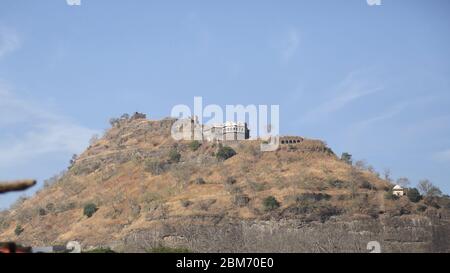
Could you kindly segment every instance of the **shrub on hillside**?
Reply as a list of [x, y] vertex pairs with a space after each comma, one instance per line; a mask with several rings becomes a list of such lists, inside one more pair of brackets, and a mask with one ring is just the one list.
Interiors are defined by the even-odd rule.
[[360, 188], [365, 189], [372, 189], [373, 187], [371, 183], [367, 181], [364, 180], [362, 183], [361, 181]]
[[194, 182], [194, 183], [198, 185], [202, 185], [206, 183], [204, 179], [200, 177], [201, 178], [196, 178]]
[[427, 207], [426, 205], [418, 205], [417, 210], [418, 212], [422, 212], [426, 211]]
[[187, 207], [188, 207], [193, 204], [193, 202], [189, 200], [181, 200], [180, 202], [181, 206], [186, 208]]
[[385, 199], [390, 200], [396, 200], [400, 198], [396, 195], [394, 195], [392, 189], [389, 189], [384, 195]]
[[163, 173], [165, 171], [166, 167], [166, 163], [163, 161], [155, 159], [152, 158], [145, 161], [144, 166], [144, 170], [154, 175], [159, 175]]
[[89, 218], [95, 213], [98, 209], [96, 205], [92, 203], [89, 203], [84, 206], [83, 214]]
[[340, 209], [334, 206], [330, 206], [326, 205], [328, 206], [322, 206], [317, 209], [317, 215], [320, 219], [321, 222], [324, 222], [331, 218], [333, 216], [339, 215], [343, 212]]
[[266, 187], [265, 183], [261, 183], [249, 181], [248, 183], [251, 189], [257, 192], [262, 191], [266, 189]]
[[38, 211], [39, 216], [45, 216], [47, 213], [45, 209], [43, 208], [39, 208]]
[[24, 231], [24, 229], [20, 224], [18, 225], [17, 225], [14, 231], [15, 235], [18, 236]]
[[237, 194], [239, 195], [235, 195], [234, 198], [233, 203], [236, 205], [240, 207], [244, 207], [245, 206], [250, 202], [250, 198], [245, 194]]
[[350, 165], [352, 165], [352, 155], [348, 153], [344, 152], [343, 154], [342, 152], [341, 159], [341, 160]]
[[194, 141], [190, 142], [189, 147], [192, 151], [197, 151], [201, 145], [202, 144], [198, 141], [196, 140], [192, 140]]
[[440, 207], [439, 202], [438, 204], [438, 199], [435, 197], [430, 196], [426, 196], [425, 198], [424, 196], [424, 203], [429, 206], [434, 207], [434, 208], [439, 209]]
[[410, 201], [417, 203], [418, 202], [422, 199], [422, 197], [419, 192], [418, 189], [414, 188], [412, 188], [407, 191], [407, 197], [408, 197]]
[[177, 163], [179, 162], [181, 158], [181, 154], [177, 151], [178, 150], [174, 148], [170, 150], [169, 155], [169, 162], [172, 163]]
[[328, 200], [331, 199], [331, 196], [327, 194], [321, 193], [304, 193], [296, 196], [295, 200], [297, 201], [295, 202], [316, 202], [324, 200]]
[[146, 114], [141, 113], [137, 112], [136, 112], [132, 115], [131, 119], [133, 120], [140, 119], [146, 119]]
[[229, 178], [228, 176], [225, 182], [227, 185], [232, 185], [236, 183], [236, 179], [235, 178], [230, 176]]
[[236, 152], [231, 147], [227, 146], [222, 146], [224, 147], [219, 148], [218, 152], [216, 153], [216, 157], [220, 160], [226, 160], [236, 155]]
[[327, 183], [332, 187], [337, 188], [343, 188], [345, 184], [345, 182], [340, 180], [331, 180]]
[[280, 207], [280, 204], [275, 197], [271, 196], [269, 196], [264, 199], [263, 200], [263, 207], [265, 211], [270, 211], [276, 209]]

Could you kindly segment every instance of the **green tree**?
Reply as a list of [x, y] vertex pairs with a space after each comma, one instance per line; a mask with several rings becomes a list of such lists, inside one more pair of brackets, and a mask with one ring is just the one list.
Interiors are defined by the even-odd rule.
[[407, 197], [408, 197], [410, 201], [417, 203], [418, 202], [422, 199], [422, 196], [420, 194], [418, 189], [416, 188], [412, 188], [407, 191]]
[[89, 203], [84, 206], [84, 212], [83, 210], [84, 215], [88, 217], [89, 219], [98, 209], [96, 205], [92, 203]]
[[177, 163], [179, 162], [181, 158], [181, 154], [177, 151], [178, 150], [174, 148], [170, 150], [169, 155], [169, 159], [170, 163]]
[[197, 140], [192, 140], [194, 141], [190, 142], [189, 147], [192, 151], [197, 151], [201, 145], [201, 143]]
[[18, 236], [24, 231], [24, 229], [20, 224], [18, 225], [17, 225], [14, 231], [15, 235]]
[[346, 152], [344, 152], [343, 154], [342, 152], [341, 159], [341, 160], [350, 165], [352, 165], [352, 155]]
[[272, 196], [268, 196], [263, 200], [263, 204], [264, 210], [268, 211], [276, 209], [280, 207], [280, 203], [276, 200], [276, 198]]
[[231, 147], [227, 146], [223, 146], [222, 148], [221, 146], [216, 154], [216, 157], [221, 160], [226, 160], [234, 156], [236, 153]]

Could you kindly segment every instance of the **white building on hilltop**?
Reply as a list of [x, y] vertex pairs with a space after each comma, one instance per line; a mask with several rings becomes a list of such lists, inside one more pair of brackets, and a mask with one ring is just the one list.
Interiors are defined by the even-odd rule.
[[397, 185], [393, 187], [393, 195], [397, 196], [401, 197], [399, 196], [404, 196], [405, 194], [405, 189], [400, 186], [401, 185]]
[[193, 118], [186, 119], [182, 121], [180, 126], [178, 126], [177, 131], [183, 135], [183, 139], [187, 140], [191, 139], [191, 140], [220, 141], [234, 141], [245, 140], [250, 138], [250, 133], [246, 122], [231, 122], [229, 121], [223, 124], [219, 124], [205, 125], [199, 124], [198, 117]]

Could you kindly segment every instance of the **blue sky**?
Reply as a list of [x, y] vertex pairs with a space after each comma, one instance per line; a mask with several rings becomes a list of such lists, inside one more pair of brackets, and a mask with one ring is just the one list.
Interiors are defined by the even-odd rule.
[[[379, 171], [390, 167], [394, 177], [407, 176], [414, 182], [427, 177], [446, 192], [450, 193], [450, 2], [446, 0], [382, 0], [382, 6], [369, 6], [365, 0], [325, 1], [212, 1], [143, 1], [81, 0], [81, 6], [68, 6], [65, 0], [40, 1], [2, 0], [0, 7], [0, 179], [37, 178], [41, 186], [43, 180], [66, 168], [71, 155], [84, 151], [92, 134], [103, 132], [108, 126], [108, 120], [125, 112], [142, 111], [152, 118], [161, 118], [169, 115], [172, 107], [179, 103], [192, 105], [194, 96], [202, 96], [205, 104], [280, 104], [280, 133], [323, 139], [338, 154], [348, 150], [356, 159], [364, 159]], [[10, 194], [1, 197], [0, 208], [9, 206], [20, 194]], [[32, 194], [38, 187], [26, 193]]]

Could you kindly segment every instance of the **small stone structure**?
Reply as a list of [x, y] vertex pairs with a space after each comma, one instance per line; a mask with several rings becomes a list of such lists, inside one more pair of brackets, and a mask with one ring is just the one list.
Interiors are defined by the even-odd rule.
[[291, 144], [295, 144], [300, 143], [304, 141], [304, 138], [297, 136], [284, 136], [280, 137], [280, 144], [285, 145]]

